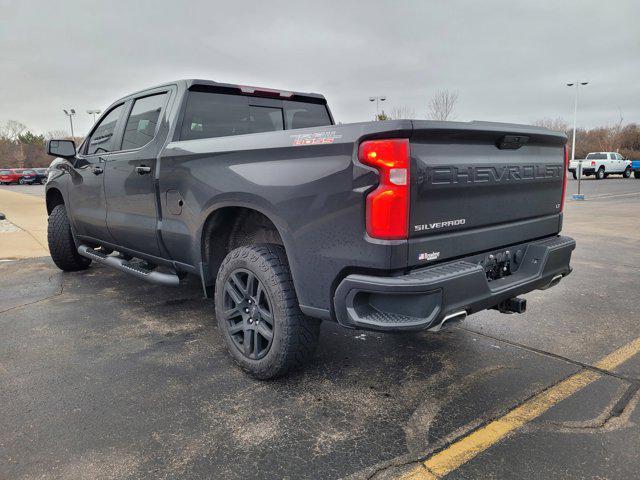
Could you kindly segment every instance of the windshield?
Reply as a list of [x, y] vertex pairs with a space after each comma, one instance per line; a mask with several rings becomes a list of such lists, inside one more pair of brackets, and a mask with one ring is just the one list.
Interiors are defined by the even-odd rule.
[[605, 159], [607, 158], [607, 154], [605, 153], [589, 153], [586, 158], [587, 159]]

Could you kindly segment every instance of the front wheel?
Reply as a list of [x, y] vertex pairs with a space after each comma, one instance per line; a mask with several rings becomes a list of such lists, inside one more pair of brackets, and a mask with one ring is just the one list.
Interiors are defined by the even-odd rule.
[[597, 180], [601, 180], [605, 178], [605, 171], [604, 167], [600, 167], [597, 171], [596, 174], [596, 178]]
[[630, 178], [632, 172], [631, 167], [627, 167], [624, 172], [623, 174], [623, 178]]
[[86, 269], [91, 264], [91, 260], [82, 256], [78, 252], [72, 233], [65, 206], [61, 204], [54, 207], [48, 219], [48, 244], [51, 256], [57, 267], [64, 271], [76, 271]]
[[22, 185], [26, 184], [26, 182], [24, 178], [20, 178], [18, 182], [21, 186]]
[[218, 326], [228, 351], [236, 363], [246, 372], [259, 379], [268, 379], [280, 376], [302, 365], [311, 358], [317, 346], [319, 334], [319, 320], [306, 317], [300, 310], [284, 248], [273, 244], [261, 244], [241, 247], [230, 252], [224, 260], [217, 275], [215, 293], [215, 307]]

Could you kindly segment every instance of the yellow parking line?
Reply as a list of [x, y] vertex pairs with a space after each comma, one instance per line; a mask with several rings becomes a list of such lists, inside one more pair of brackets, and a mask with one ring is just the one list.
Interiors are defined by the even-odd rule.
[[[584, 370], [569, 377], [546, 390], [541, 392], [503, 416], [495, 420], [455, 442], [443, 450], [430, 457], [415, 468], [401, 477], [404, 480], [434, 480], [442, 477], [456, 469], [496, 443], [515, 430], [544, 413], [553, 406], [584, 388], [599, 378], [601, 374], [591, 370]], [[611, 370], [625, 362], [640, 352], [640, 337], [606, 356], [594, 365], [603, 370]]]

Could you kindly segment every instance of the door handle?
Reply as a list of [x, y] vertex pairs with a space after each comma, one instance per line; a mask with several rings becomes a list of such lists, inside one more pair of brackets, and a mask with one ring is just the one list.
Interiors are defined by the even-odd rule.
[[103, 168], [98, 166], [94, 166], [92, 169], [92, 173], [95, 175], [99, 175], [103, 173]]
[[150, 173], [151, 171], [151, 167], [146, 166], [142, 165], [135, 168], [135, 171], [139, 174], [141, 175]]

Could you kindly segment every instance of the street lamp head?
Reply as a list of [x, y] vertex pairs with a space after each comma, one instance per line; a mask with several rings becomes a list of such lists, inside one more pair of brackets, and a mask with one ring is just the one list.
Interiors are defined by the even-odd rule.
[[571, 87], [572, 86], [576, 85], [575, 84], [575, 82], [573, 83], [567, 83], [566, 85]]
[[374, 101], [377, 99], [374, 97], [369, 97], [369, 101], [373, 102]]
[[68, 111], [65, 109], [63, 109], [63, 112], [67, 115], [69, 115]]
[[381, 96], [380, 99], [380, 101], [384, 101], [386, 100], [386, 96]]
[[584, 81], [586, 82], [580, 82], [581, 85], [586, 85], [590, 82]]
[[75, 115], [76, 113], [74, 109], [72, 109], [70, 110], [72, 115]]

